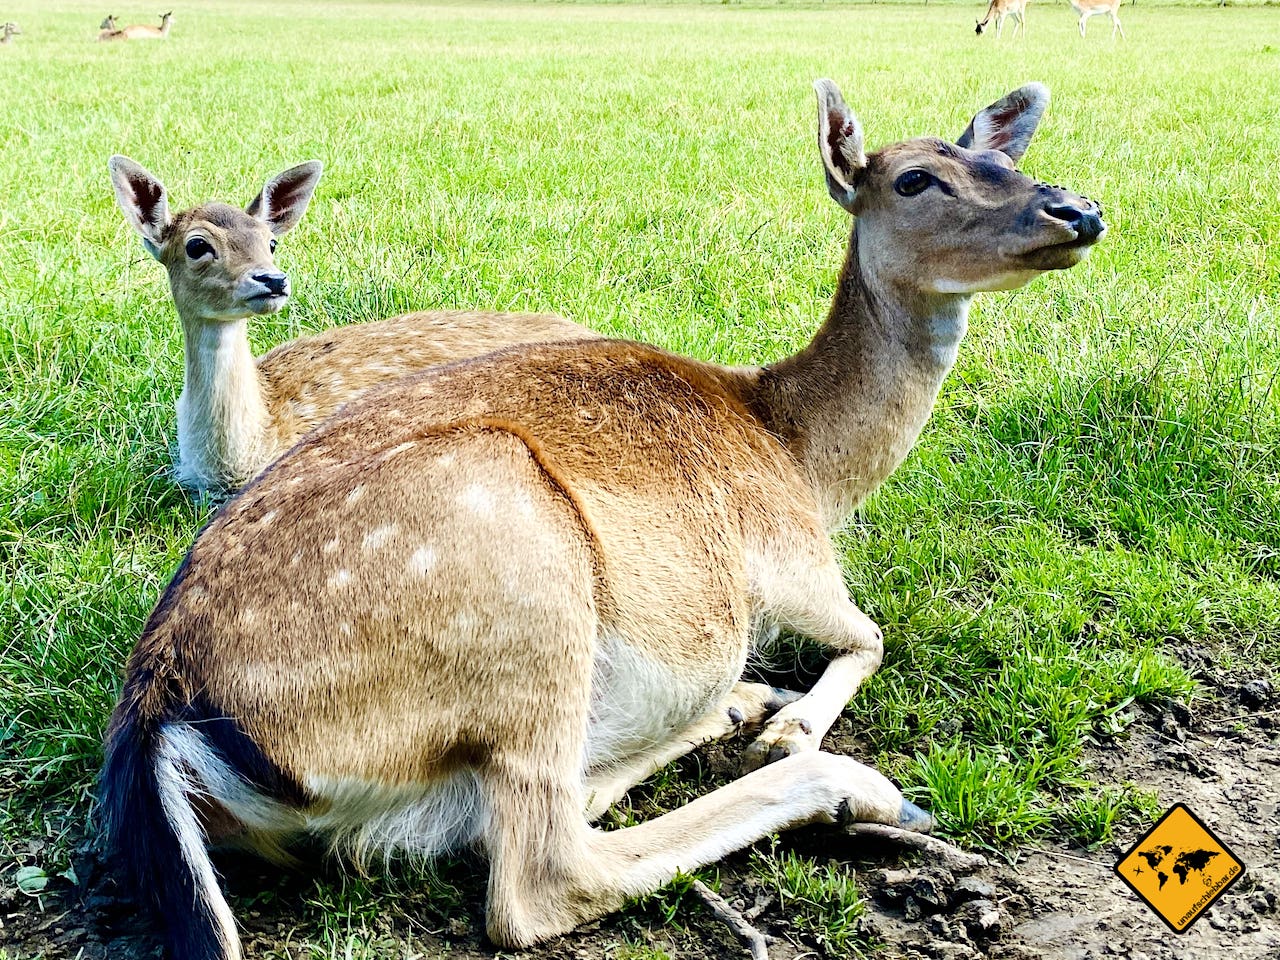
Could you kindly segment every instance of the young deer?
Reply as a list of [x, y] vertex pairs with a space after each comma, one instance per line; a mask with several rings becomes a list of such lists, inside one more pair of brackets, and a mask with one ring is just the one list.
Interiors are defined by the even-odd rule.
[[100, 23], [100, 31], [97, 37], [99, 41], [114, 39], [114, 35], [119, 32], [114, 15], [109, 15]]
[[993, 15], [996, 19], [997, 32], [996, 36], [999, 40], [1002, 30], [1003, 24], [1006, 18], [1013, 17], [1015, 21], [1012, 36], [1016, 37], [1020, 26], [1025, 40], [1025, 10], [1029, 0], [991, 0], [986, 15], [983, 20], [977, 22], [975, 33], [981, 35]]
[[1081, 16], [1078, 23], [1079, 31], [1082, 37], [1086, 37], [1086, 23], [1090, 16], [1108, 14], [1113, 24], [1112, 40], [1118, 31], [1122, 39], [1126, 39], [1118, 14], [1118, 9], [1122, 0], [1069, 0], [1070, 5]]
[[302, 218], [322, 171], [318, 161], [301, 164], [273, 177], [245, 210], [212, 202], [170, 215], [165, 188], [148, 170], [118, 154], [108, 164], [118, 204], [152, 256], [165, 266], [184, 334], [185, 383], [177, 405], [178, 458], [176, 473], [180, 484], [217, 494], [235, 490], [349, 400], [388, 380], [432, 366], [521, 342], [591, 337], [595, 334], [565, 319], [548, 315], [465, 312], [418, 312], [372, 323], [350, 325], [288, 342], [255, 359], [248, 340], [247, 317], [280, 311], [290, 295], [289, 279], [273, 262], [276, 240]]
[[[106, 30], [106, 20], [103, 25], [103, 32], [99, 34], [99, 40], [161, 39], [168, 37], [173, 20], [173, 11], [161, 15], [161, 24], [159, 28], [143, 24], [130, 25], [120, 30]], [[114, 22], [114, 18], [109, 16], [108, 20]]]
[[12, 44], [12, 37], [23, 34], [20, 28], [15, 22], [7, 22], [3, 24], [3, 32], [0, 36], [0, 44]]
[[[978, 113], [956, 145], [934, 138], [899, 142], [866, 156], [861, 127], [831, 81], [818, 81], [820, 148], [830, 195], [856, 219], [830, 316], [807, 348], [776, 365], [736, 369], [687, 359], [638, 343], [604, 340], [518, 347], [402, 380], [329, 420], [260, 476], [206, 527], [167, 589], [130, 658], [124, 690], [109, 726], [101, 785], [105, 826], [126, 875], [160, 907], [172, 956], [195, 960], [239, 958], [237, 931], [204, 845], [235, 842], [272, 854], [290, 834], [322, 834], [338, 845], [429, 854], [471, 843], [490, 858], [486, 929], [496, 945], [522, 947], [564, 932], [779, 829], [853, 819], [928, 829], [931, 820], [883, 776], [850, 758], [817, 751], [822, 736], [883, 655], [880, 629], [850, 600], [827, 532], [885, 478], [909, 451], [955, 358], [974, 292], [1016, 288], [1041, 272], [1075, 265], [1105, 230], [1096, 204], [1014, 170], [1049, 100], [1045, 87], [1031, 83]], [[649, 823], [602, 833], [589, 823], [634, 784], [695, 746], [772, 715], [751, 756], [776, 761]], [[805, 697], [739, 681], [753, 639], [784, 623], [830, 647], [836, 658]]]

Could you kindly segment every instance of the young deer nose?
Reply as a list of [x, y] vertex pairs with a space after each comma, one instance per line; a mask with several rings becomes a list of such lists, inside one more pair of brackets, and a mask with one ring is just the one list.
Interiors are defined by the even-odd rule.
[[275, 273], [264, 273], [254, 274], [252, 279], [262, 284], [272, 295], [287, 295], [288, 291], [288, 279], [286, 274], [277, 272]]
[[1073, 227], [1080, 239], [1095, 240], [1101, 236], [1105, 229], [1105, 225], [1101, 218], [1100, 211], [1096, 204], [1089, 202], [1084, 207], [1073, 204], [1060, 202], [1048, 205], [1043, 209], [1046, 214]]

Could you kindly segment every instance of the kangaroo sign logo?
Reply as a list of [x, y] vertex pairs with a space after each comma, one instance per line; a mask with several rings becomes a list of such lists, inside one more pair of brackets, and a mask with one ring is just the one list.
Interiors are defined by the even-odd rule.
[[1182, 933], [1245, 872], [1245, 866], [1226, 847], [1184, 804], [1177, 803], [1116, 863], [1115, 872], [1175, 932]]

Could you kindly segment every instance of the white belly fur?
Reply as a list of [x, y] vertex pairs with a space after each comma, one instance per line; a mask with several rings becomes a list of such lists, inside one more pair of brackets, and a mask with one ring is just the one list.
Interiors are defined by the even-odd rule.
[[700, 672], [682, 676], [664, 663], [642, 653], [618, 637], [607, 635], [600, 638], [595, 659], [584, 771], [591, 772], [645, 752], [656, 746], [669, 742], [678, 732], [703, 716], [726, 695], [740, 674], [743, 664], [737, 663], [710, 684]]

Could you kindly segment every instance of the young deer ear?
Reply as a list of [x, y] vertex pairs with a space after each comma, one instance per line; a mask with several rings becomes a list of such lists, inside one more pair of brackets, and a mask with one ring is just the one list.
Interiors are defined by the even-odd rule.
[[1050, 97], [1048, 88], [1039, 83], [1029, 83], [1015, 90], [976, 114], [965, 131], [956, 142], [959, 146], [974, 150], [997, 150], [1007, 155], [1016, 163], [1021, 160], [1048, 105]]
[[819, 78], [814, 84], [819, 106], [818, 139], [829, 192], [833, 199], [847, 211], [853, 212], [856, 195], [855, 182], [866, 165], [862, 128], [857, 119], [845, 103], [840, 91], [833, 81]]
[[268, 224], [274, 236], [282, 235], [298, 223], [304, 214], [318, 183], [322, 170], [322, 163], [312, 160], [295, 166], [277, 175], [267, 182], [260, 193], [247, 205], [246, 213]]
[[171, 221], [165, 188], [149, 171], [123, 155], [114, 155], [109, 159], [108, 168], [117, 201], [127, 220], [142, 237], [144, 246], [153, 257], [159, 260], [159, 249], [164, 232]]

